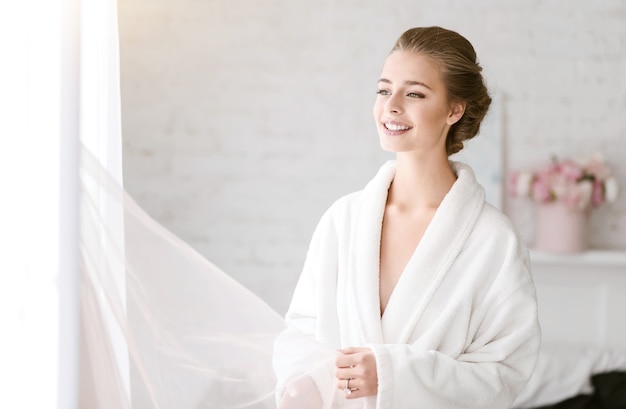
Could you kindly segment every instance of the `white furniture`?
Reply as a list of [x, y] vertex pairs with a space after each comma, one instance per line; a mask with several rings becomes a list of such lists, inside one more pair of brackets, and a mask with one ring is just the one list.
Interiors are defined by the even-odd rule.
[[553, 255], [531, 250], [531, 259], [533, 275], [537, 289], [540, 322], [542, 327], [543, 343], [553, 345], [589, 346], [626, 351], [626, 252], [614, 251], [592, 251], [571, 255]]

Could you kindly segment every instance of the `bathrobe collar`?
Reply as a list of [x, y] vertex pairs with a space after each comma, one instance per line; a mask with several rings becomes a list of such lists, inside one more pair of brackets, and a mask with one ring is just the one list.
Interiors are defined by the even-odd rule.
[[389, 187], [395, 174], [396, 164], [394, 160], [383, 165], [375, 177], [366, 185], [359, 198], [351, 233], [351, 244], [345, 300], [347, 304], [339, 317], [345, 343], [352, 345], [372, 343], [406, 343], [425, 308], [442, 281], [454, 260], [461, 250], [482, 210], [485, 202], [484, 189], [477, 183], [470, 167], [459, 162], [450, 162], [457, 176], [456, 181], [441, 203], [393, 291], [382, 319], [380, 315], [379, 278], [381, 229]]

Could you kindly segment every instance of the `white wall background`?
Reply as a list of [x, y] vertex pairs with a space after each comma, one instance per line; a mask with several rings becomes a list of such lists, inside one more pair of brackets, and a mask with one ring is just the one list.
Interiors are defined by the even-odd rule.
[[[553, 154], [564, 156], [596, 151], [603, 152], [625, 186], [626, 182], [626, 1], [525, 1], [451, 0], [405, 1], [322, 0], [311, 2], [288, 0], [119, 0], [125, 180], [126, 189], [155, 218], [282, 313], [286, 308], [301, 268], [310, 236], [322, 212], [339, 196], [361, 188], [389, 155], [380, 151], [371, 114], [378, 75], [385, 56], [401, 32], [413, 26], [440, 25], [460, 32], [474, 44], [491, 90], [502, 97], [505, 171], [544, 162]], [[626, 250], [626, 194], [618, 202], [593, 211], [590, 244], [595, 248]], [[506, 198], [505, 209], [530, 243], [532, 236], [532, 205]]]

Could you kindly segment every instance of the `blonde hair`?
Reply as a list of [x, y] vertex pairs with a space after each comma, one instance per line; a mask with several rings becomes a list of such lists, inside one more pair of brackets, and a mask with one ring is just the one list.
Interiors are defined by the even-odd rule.
[[439, 68], [447, 91], [447, 99], [449, 103], [465, 103], [465, 111], [461, 119], [451, 126], [446, 139], [446, 149], [448, 156], [460, 151], [463, 147], [464, 141], [471, 139], [479, 132], [480, 125], [492, 102], [481, 74], [482, 68], [477, 61], [475, 50], [469, 41], [458, 33], [439, 27], [419, 27], [406, 30], [396, 42], [391, 51], [409, 51], [430, 57]]

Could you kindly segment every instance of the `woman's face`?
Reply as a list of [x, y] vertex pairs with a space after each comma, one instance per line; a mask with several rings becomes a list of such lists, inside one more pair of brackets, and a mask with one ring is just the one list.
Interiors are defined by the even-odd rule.
[[394, 51], [386, 59], [378, 84], [377, 96], [373, 111], [380, 139], [381, 148], [391, 152], [406, 152], [410, 151], [445, 153], [445, 141], [448, 130], [463, 115], [463, 106], [459, 104], [448, 104], [445, 85], [436, 66], [431, 58], [417, 53], [405, 51]]

